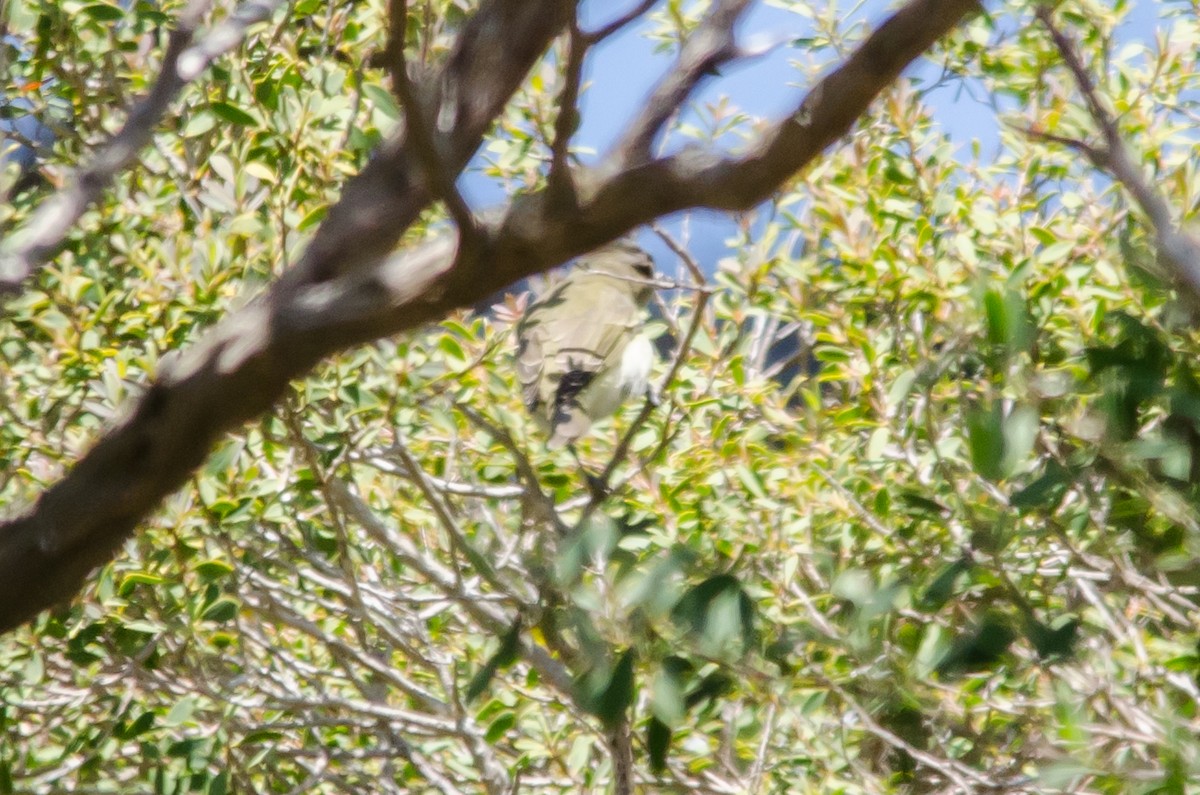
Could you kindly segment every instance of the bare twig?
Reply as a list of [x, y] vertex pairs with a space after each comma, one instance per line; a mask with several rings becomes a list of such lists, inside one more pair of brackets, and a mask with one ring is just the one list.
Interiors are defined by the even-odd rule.
[[652, 225], [652, 230], [684, 264], [695, 283], [700, 284], [705, 284], [707, 280], [701, 268], [691, 253], [658, 223]]
[[[491, 500], [510, 500], [522, 496], [525, 492], [525, 487], [518, 485], [498, 485], [494, 486], [454, 481], [436, 477], [425, 472], [423, 476], [426, 482], [436, 491], [457, 496], [474, 497]], [[348, 456], [348, 461], [359, 462], [383, 472], [412, 480], [413, 476], [406, 466], [398, 465], [391, 459], [398, 454], [393, 446], [386, 449], [352, 452]]]
[[[415, 483], [450, 537], [455, 547], [465, 556], [481, 577], [501, 593], [517, 598], [511, 585], [503, 581], [487, 559], [475, 548], [451, 513], [448, 507], [427, 481], [419, 463], [401, 440], [397, 439], [394, 449], [407, 469], [411, 480]], [[528, 593], [519, 598], [526, 601], [532, 598]]]
[[[438, 561], [420, 553], [417, 547], [410, 539], [394, 531], [379, 519], [366, 503], [358, 497], [343, 483], [331, 481], [332, 491], [343, 507], [370, 535], [422, 574], [425, 579], [462, 607], [472, 618], [489, 631], [499, 634], [508, 630], [512, 624], [512, 617], [475, 593], [464, 591], [454, 573]], [[521, 648], [523, 657], [547, 683], [564, 695], [571, 695], [574, 691], [573, 679], [565, 667], [534, 642], [522, 641]]]
[[491, 435], [513, 456], [518, 476], [523, 484], [524, 509], [527, 521], [550, 527], [561, 535], [565, 530], [557, 508], [550, 496], [543, 492], [531, 462], [506, 430], [495, 425], [464, 403], [456, 406], [470, 422]]
[[644, 0], [625, 14], [613, 20], [594, 31], [583, 33], [583, 38], [588, 45], [594, 45], [614, 34], [643, 15], [659, 1], [657, 0]]

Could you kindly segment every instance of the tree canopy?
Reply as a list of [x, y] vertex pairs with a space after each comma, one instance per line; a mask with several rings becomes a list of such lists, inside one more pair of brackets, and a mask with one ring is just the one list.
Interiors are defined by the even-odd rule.
[[[785, 0], [797, 24], [786, 42], [804, 98], [778, 121], [694, 97], [754, 51], [737, 33], [749, 0], [629, 2], [590, 28], [568, 0], [17, 2], [0, 7], [5, 146], [0, 249], [0, 436], [0, 791], [143, 792], [1180, 792], [1199, 783], [1200, 339], [1200, 246], [1187, 225], [1200, 200], [1196, 168], [1200, 25], [1190, 4], [1159, 8], [1163, 36], [1133, 40], [1121, 34], [1133, 6], [1087, 0], [980, 7], [967, 0], [910, 0], [863, 23], [852, 4]], [[551, 451], [523, 408], [512, 361], [512, 330], [527, 300], [517, 284], [639, 228], [668, 250], [650, 329], [660, 350], [660, 406], [632, 404], [570, 451]], [[587, 70], [597, 46], [634, 28], [672, 56], [672, 66], [601, 158], [578, 158], [579, 97], [612, 75]], [[733, 213], [739, 225], [716, 272], [698, 266], [686, 226], [663, 220], [697, 208]], [[940, 125], [932, 96], [952, 91], [985, 109], [997, 143], [962, 146]], [[459, 192], [464, 173], [505, 186], [501, 206], [473, 207]], [[941, 70], [933, 81], [905, 71], [920, 58]]]

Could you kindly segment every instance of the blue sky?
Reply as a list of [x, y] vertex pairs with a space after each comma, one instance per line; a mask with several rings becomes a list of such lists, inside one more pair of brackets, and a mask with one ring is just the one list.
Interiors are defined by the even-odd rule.
[[[576, 146], [596, 153], [584, 156], [585, 162], [601, 158], [640, 107], [653, 85], [673, 64], [673, 55], [655, 52], [655, 43], [646, 36], [654, 25], [643, 19], [594, 48], [585, 64], [585, 89], [580, 105], [582, 122], [576, 137]], [[715, 102], [725, 95], [742, 111], [758, 117], [778, 120], [794, 108], [808, 86], [800, 85], [794, 61], [807, 55], [789, 43], [808, 34], [807, 19], [763, 0], [754, 0], [738, 31], [739, 45], [756, 50], [776, 44], [767, 54], [724, 70], [720, 78], [710, 80], [693, 98], [694, 105]], [[932, 91], [927, 98], [935, 110], [935, 119], [967, 157], [973, 140], [978, 140], [985, 155], [998, 145], [997, 123], [992, 110], [953, 86]], [[696, 212], [689, 227], [691, 252], [709, 269], [727, 252], [726, 244], [736, 231], [735, 222], [722, 213]], [[1129, 18], [1118, 33], [1124, 41], [1151, 41], [1163, 5], [1155, 0], [1134, 0]], [[634, 0], [584, 0], [581, 17], [585, 29], [595, 29], [635, 5]], [[462, 188], [469, 202], [479, 210], [504, 201], [504, 191], [477, 172], [464, 177]], [[874, 27], [894, 4], [885, 0], [861, 0], [849, 13], [848, 21]], [[914, 77], [931, 79], [937, 76], [937, 67], [923, 60], [908, 73]], [[644, 233], [640, 238], [662, 262], [668, 253], [652, 234]], [[668, 229], [679, 230], [681, 218], [667, 219]]]

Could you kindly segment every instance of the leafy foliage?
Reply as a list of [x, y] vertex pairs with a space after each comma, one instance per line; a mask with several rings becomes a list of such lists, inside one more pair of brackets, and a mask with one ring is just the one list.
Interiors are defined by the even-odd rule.
[[[585, 791], [614, 778], [608, 738], [632, 726], [636, 770], [652, 790], [785, 792], [1006, 791], [1186, 792], [1200, 781], [1196, 575], [1200, 543], [1200, 385], [1194, 304], [1174, 292], [1153, 258], [1152, 237], [1119, 188], [1070, 151], [1024, 133], [1031, 126], [1084, 140], [1092, 130], [1045, 36], [1020, 3], [977, 19], [933, 55], [948, 67], [936, 85], [902, 81], [838, 148], [743, 222], [661, 406], [634, 429], [634, 405], [579, 446], [584, 467], [603, 468], [624, 431], [635, 429], [612, 496], [592, 504], [572, 456], [548, 453], [522, 408], [509, 357], [512, 306], [455, 314], [431, 329], [330, 360], [270, 414], [228, 439], [117, 560], [97, 571], [83, 597], [0, 643], [0, 788], [174, 792]], [[36, 499], [169, 356], [287, 266], [348, 175], [360, 168], [400, 114], [371, 55], [385, 46], [383, 3], [299, 4], [259, 30], [196, 91], [28, 293], [7, 304], [0, 339], [0, 500], [12, 512]], [[43, 84], [45, 102], [69, 105], [72, 119], [42, 170], [47, 184], [14, 193], [0, 220], [13, 226], [113, 127], [110, 111], [149, 84], [174, 5], [32, 2], [5, 10], [26, 41], [5, 85]], [[1198, 203], [1193, 153], [1199, 29], [1191, 15], [1171, 18], [1171, 40], [1114, 55], [1111, 35], [1129, 7], [1073, 1], [1058, 10], [1083, 45], [1146, 170], [1186, 217]], [[516, 193], [544, 180], [562, 61], [547, 57], [492, 132], [482, 169]], [[931, 103], [946, 88], [983, 93], [996, 111], [999, 146], [965, 156], [937, 125]], [[796, 69], [808, 79], [863, 33], [822, 4], [789, 3], [809, 27]], [[411, 4], [406, 43], [424, 64], [442, 57], [471, 3]], [[672, 135], [737, 141], [757, 122], [726, 104], [684, 118]], [[665, 295], [656, 329], [665, 349], [679, 346], [701, 303], [687, 290]], [[650, 34], [669, 49], [697, 22], [694, 4], [665, 3]], [[548, 520], [535, 488], [560, 509], [561, 528]]]

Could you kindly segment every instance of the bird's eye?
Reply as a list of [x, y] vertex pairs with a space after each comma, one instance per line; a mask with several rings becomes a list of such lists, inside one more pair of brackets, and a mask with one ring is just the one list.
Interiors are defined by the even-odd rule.
[[634, 266], [634, 270], [641, 276], [648, 279], [653, 277], [653, 266], [648, 263], [639, 263]]

